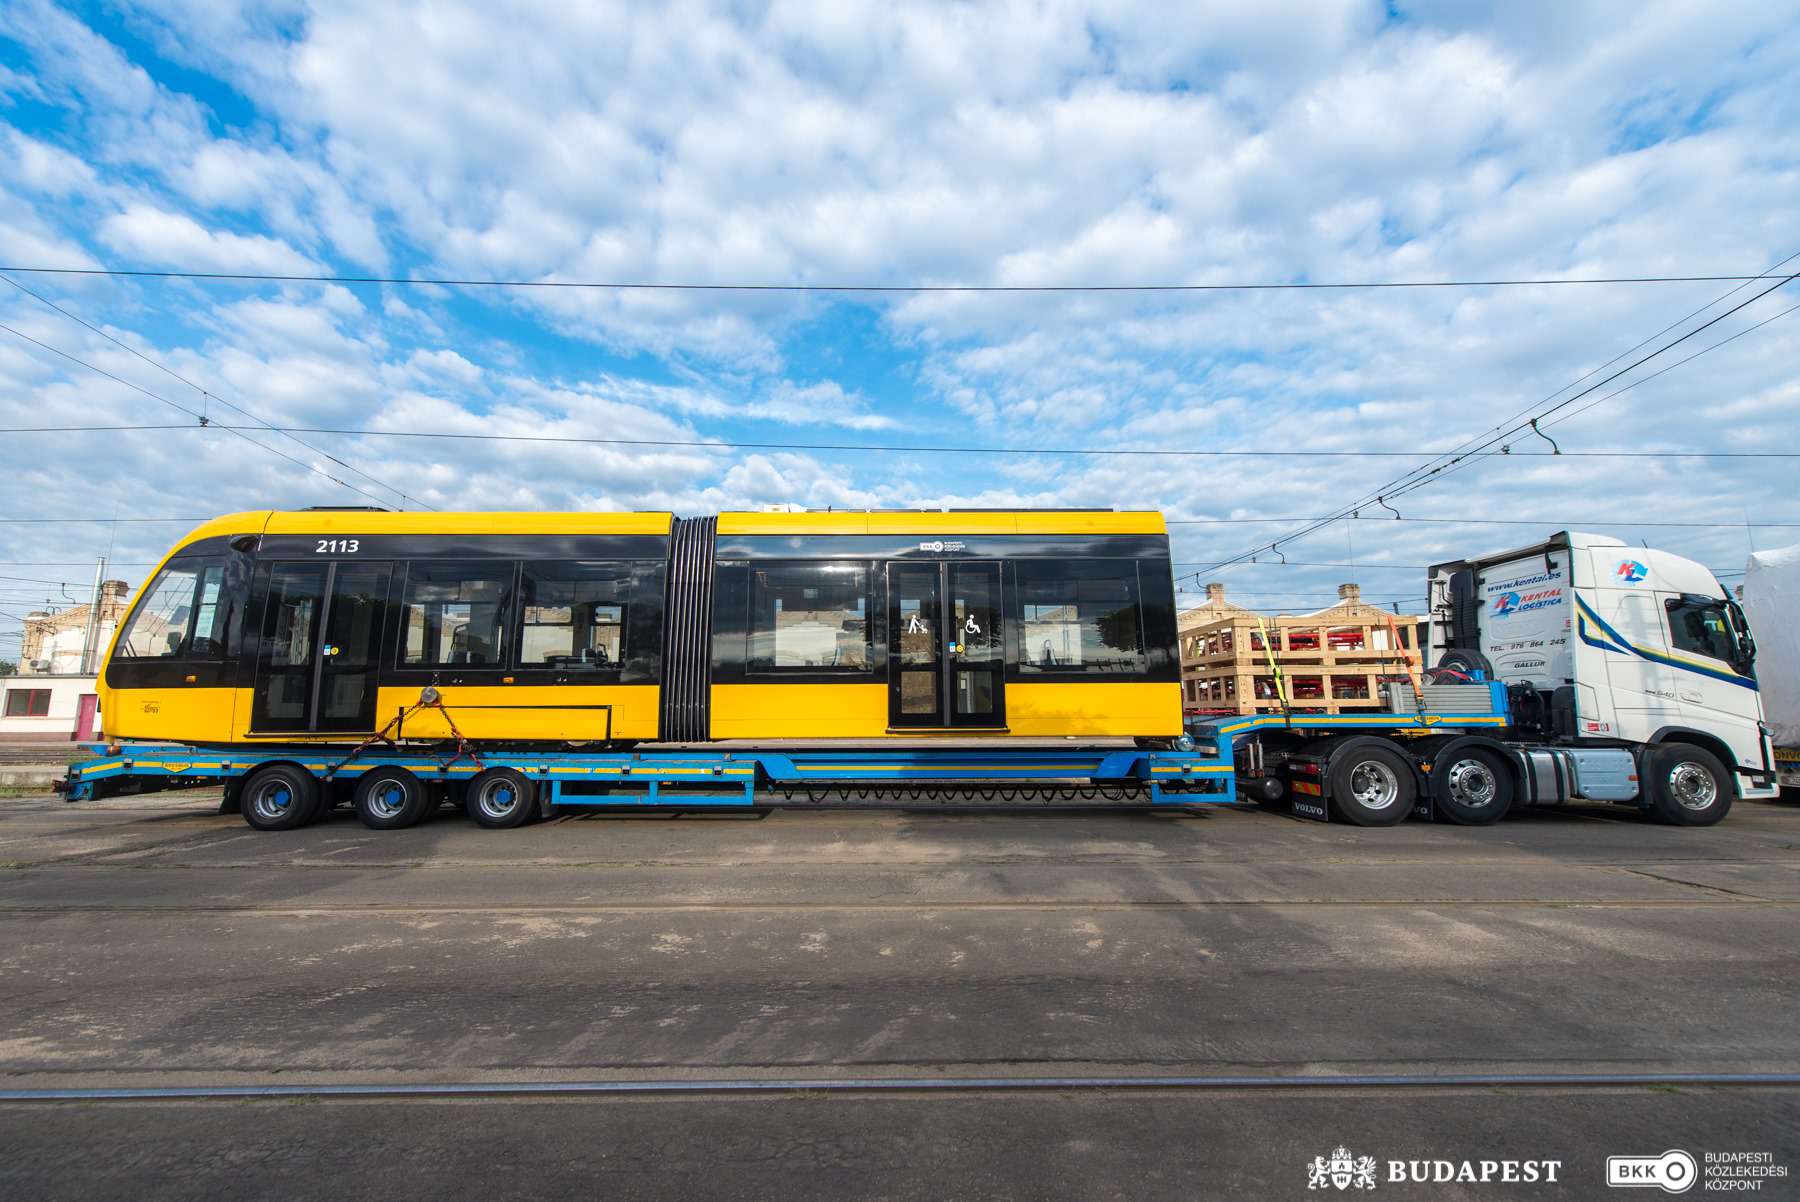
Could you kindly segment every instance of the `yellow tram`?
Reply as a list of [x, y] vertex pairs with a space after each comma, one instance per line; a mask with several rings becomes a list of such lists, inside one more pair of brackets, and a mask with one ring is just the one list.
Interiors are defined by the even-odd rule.
[[[874, 743], [905, 736], [1175, 738], [1182, 729], [1175, 612], [1167, 532], [1160, 513], [1082, 510], [735, 513], [681, 520], [668, 513], [425, 513], [322, 509], [237, 513], [205, 523], [178, 543], [140, 593], [113, 641], [100, 687], [108, 737], [217, 746], [359, 742], [384, 728], [391, 737], [547, 745], [802, 739]], [[415, 706], [428, 687], [442, 704]]]

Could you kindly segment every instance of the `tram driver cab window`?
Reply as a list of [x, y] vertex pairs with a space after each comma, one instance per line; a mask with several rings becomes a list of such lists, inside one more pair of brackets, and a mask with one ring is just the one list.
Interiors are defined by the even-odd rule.
[[412, 564], [409, 570], [404, 604], [401, 665], [413, 667], [503, 667], [505, 663], [505, 614], [512, 584], [513, 566], [510, 562], [474, 564]]
[[180, 557], [172, 560], [148, 587], [117, 647], [117, 656], [124, 659], [209, 660], [223, 658], [228, 607], [222, 603], [223, 562], [217, 557]]

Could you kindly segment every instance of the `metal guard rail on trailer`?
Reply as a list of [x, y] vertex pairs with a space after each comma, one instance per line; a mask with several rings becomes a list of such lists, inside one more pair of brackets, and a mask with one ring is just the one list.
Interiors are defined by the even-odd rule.
[[1487, 712], [1378, 711], [1333, 714], [1315, 713], [1266, 713], [1191, 720], [1187, 727], [1194, 736], [1232, 738], [1266, 729], [1283, 729], [1328, 732], [1363, 730], [1409, 733], [1430, 733], [1464, 728], [1479, 729], [1505, 729], [1512, 720], [1506, 703], [1505, 686], [1499, 682], [1485, 682], [1490, 700], [1490, 708]]
[[375, 757], [346, 760], [317, 748], [208, 749], [176, 744], [131, 744], [112, 750], [96, 744], [96, 758], [72, 764], [64, 787], [69, 801], [90, 799], [103, 784], [126, 781], [166, 786], [236, 779], [267, 763], [292, 763], [321, 778], [351, 780], [379, 767], [404, 767], [426, 783], [466, 780], [489, 768], [513, 768], [538, 783], [542, 802], [571, 806], [754, 806], [760, 790], [792, 790], [810, 787], [990, 787], [1033, 783], [1078, 782], [1090, 786], [1132, 786], [1156, 806], [1235, 802], [1230, 743], [1186, 751], [1130, 748], [1000, 749], [973, 748], [913, 749], [856, 748], [800, 751], [655, 749], [620, 752], [478, 750], [450, 759], [421, 750], [385, 750]]

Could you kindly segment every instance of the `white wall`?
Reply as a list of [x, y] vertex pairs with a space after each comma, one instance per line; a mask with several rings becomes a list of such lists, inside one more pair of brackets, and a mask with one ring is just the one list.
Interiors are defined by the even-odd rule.
[[[57, 674], [80, 672], [84, 642], [86, 633], [85, 625], [59, 632], [44, 638], [38, 657], [49, 661], [48, 673]], [[103, 658], [116, 623], [110, 621], [102, 621], [97, 638], [96, 660]], [[21, 664], [21, 669], [29, 668], [29, 664]]]
[[[75, 732], [81, 695], [96, 693], [96, 676], [14, 676], [0, 677], [0, 737], [72, 738]], [[5, 717], [4, 694], [16, 690], [36, 690], [47, 689], [51, 691], [49, 715], [42, 717]]]

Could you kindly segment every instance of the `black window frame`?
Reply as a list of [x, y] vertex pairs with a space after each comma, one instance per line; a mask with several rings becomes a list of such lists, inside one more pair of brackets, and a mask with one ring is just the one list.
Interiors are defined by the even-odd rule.
[[[237, 599], [226, 556], [222, 554], [176, 555], [164, 563], [151, 580], [140, 590], [138, 602], [115, 641], [113, 659], [133, 664], [151, 664], [220, 663], [236, 653], [233, 634], [237, 627]], [[172, 571], [193, 571], [194, 579], [187, 601], [187, 614], [176, 653], [137, 656], [129, 651], [130, 640], [139, 622], [145, 618], [160, 586]], [[209, 646], [205, 654], [193, 654], [203, 592], [210, 573], [216, 575], [217, 594], [213, 606], [213, 635], [206, 640]]]
[[[455, 559], [416, 559], [404, 561], [404, 578], [393, 605], [394, 642], [389, 664], [395, 673], [483, 673], [504, 674], [512, 670], [514, 636], [518, 606], [520, 564], [517, 560]], [[408, 661], [407, 656], [414, 583], [424, 574], [458, 572], [461, 580], [486, 577], [498, 578], [503, 588], [493, 624], [501, 643], [490, 661], [479, 663], [461, 663], [434, 660]]]
[[[1013, 560], [1008, 574], [1011, 596], [1008, 611], [1011, 628], [1008, 638], [1009, 677], [1021, 683], [1146, 681], [1152, 679], [1144, 586], [1139, 559], [1023, 559]], [[1128, 588], [1136, 645], [1129, 664], [1104, 666], [1058, 664], [1045, 667], [1030, 654], [1026, 633], [1028, 620], [1026, 615], [1032, 584], [1070, 581], [1124, 581]]]
[[[551, 676], [558, 683], [652, 683], [660, 678], [663, 642], [665, 559], [629, 558], [588, 558], [577, 560], [521, 560], [514, 605], [511, 661], [515, 671], [530, 677]], [[618, 658], [603, 666], [559, 665], [525, 659], [526, 610], [532, 608], [531, 591], [533, 573], [550, 580], [579, 580], [579, 576], [556, 576], [555, 572], [583, 568], [601, 569], [615, 573], [619, 583], [620, 637]]]
[[[857, 558], [819, 558], [815, 559], [758, 559], [750, 562], [744, 590], [745, 612], [743, 675], [748, 679], [813, 679], [836, 680], [852, 679], [874, 681], [885, 671], [885, 663], [878, 665], [878, 647], [875, 637], [877, 601], [874, 592], [874, 561]], [[860, 665], [824, 664], [783, 665], [759, 661], [756, 657], [760, 600], [766, 587], [762, 578], [770, 572], [846, 573], [846, 569], [860, 576], [860, 595], [862, 606], [864, 664]], [[776, 631], [771, 625], [766, 632], [772, 636]]]
[[[1671, 650], [1700, 656], [1734, 666], [1742, 659], [1742, 652], [1734, 635], [1732, 620], [1726, 599], [1720, 598], [1709, 598], [1696, 595], [1683, 595], [1666, 599], [1664, 606]], [[1699, 646], [1683, 639], [1683, 624], [1679, 619], [1690, 612], [1703, 614], [1710, 610], [1716, 615], [1719, 633], [1723, 640], [1723, 652], [1712, 646]]]

